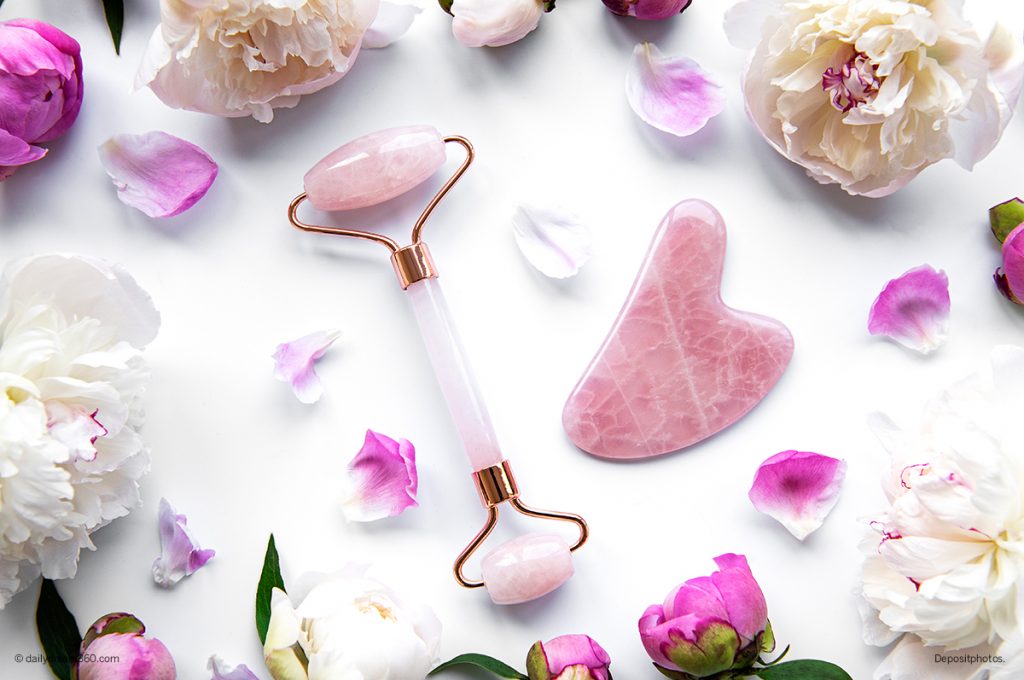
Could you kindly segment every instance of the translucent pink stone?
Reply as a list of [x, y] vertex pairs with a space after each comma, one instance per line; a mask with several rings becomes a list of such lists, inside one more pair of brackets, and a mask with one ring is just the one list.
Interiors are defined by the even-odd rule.
[[484, 582], [491, 599], [497, 604], [504, 605], [524, 603], [541, 597], [557, 589], [571, 577], [574, 572], [569, 545], [559, 536], [551, 534], [527, 534], [512, 540], [500, 546], [483, 558], [481, 568]]
[[597, 456], [619, 459], [645, 458], [672, 452], [704, 440], [739, 420], [763, 399], [783, 373], [793, 354], [793, 339], [787, 328], [775, 319], [731, 309], [721, 301], [720, 288], [726, 243], [725, 225], [719, 213], [705, 201], [689, 200], [676, 205], [662, 221], [630, 294], [613, 327], [564, 407], [562, 423], [571, 440], [580, 448]]
[[437, 129], [429, 126], [411, 126], [387, 129], [364, 136], [346, 144], [329, 154], [315, 165], [304, 177], [305, 190], [311, 203], [320, 210], [348, 210], [379, 204], [402, 194], [428, 179], [446, 161], [445, 144]]

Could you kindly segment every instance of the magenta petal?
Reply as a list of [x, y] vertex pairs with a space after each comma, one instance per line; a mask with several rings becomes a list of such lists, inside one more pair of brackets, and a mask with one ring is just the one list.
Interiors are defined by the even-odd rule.
[[207, 668], [212, 674], [211, 680], [259, 680], [258, 676], [243, 664], [233, 668], [229, 668], [225, 662], [216, 655], [210, 657]]
[[118, 134], [98, 148], [102, 165], [117, 187], [119, 200], [153, 218], [165, 218], [177, 215], [189, 209], [207, 193], [218, 173], [218, 166], [208, 154], [196, 145], [163, 132], [155, 131], [140, 135]]
[[364, 445], [348, 466], [350, 488], [344, 503], [344, 514], [349, 521], [368, 522], [398, 515], [408, 508], [417, 505], [418, 476], [415, 459], [415, 449], [409, 441], [403, 439], [397, 441], [367, 429]]
[[165, 588], [171, 587], [204, 566], [215, 554], [215, 550], [201, 549], [188, 531], [186, 516], [177, 514], [166, 499], [161, 499], [159, 511], [159, 529], [162, 555], [153, 562], [153, 574], [155, 582]]
[[698, 612], [702, 615], [720, 618], [724, 620], [728, 618], [728, 613], [719, 591], [710, 577], [706, 576], [692, 579], [681, 585], [667, 597], [665, 605], [665, 614], [669, 619], [691, 613]]
[[[584, 666], [590, 673], [589, 677], [593, 680], [608, 680], [608, 670], [611, 660], [607, 652], [595, 641], [587, 635], [576, 634], [561, 636], [542, 644], [547, 661], [548, 669], [552, 677], [557, 677], [568, 668], [575, 666]], [[580, 677], [572, 673], [573, 678]]]
[[1009, 233], [1004, 241], [1002, 249], [1003, 263], [1002, 274], [1005, 278], [1005, 284], [1017, 300], [1024, 300], [1024, 223]]
[[0, 167], [14, 167], [28, 164], [40, 159], [46, 155], [47, 151], [40, 147], [31, 145], [0, 128]]
[[869, 313], [868, 331], [873, 335], [884, 335], [906, 347], [924, 354], [932, 352], [945, 342], [950, 311], [950, 299], [947, 275], [942, 270], [938, 271], [927, 265], [922, 265], [906, 272], [899, 277], [890, 281], [876, 299]]
[[846, 471], [846, 462], [816, 453], [792, 451], [777, 454], [764, 461], [758, 469], [748, 496], [756, 509], [780, 522], [792, 535], [801, 540], [820, 527], [837, 502]]
[[324, 390], [314, 368], [315, 362], [321, 358], [340, 335], [339, 330], [326, 330], [312, 333], [296, 340], [280, 344], [273, 355], [275, 363], [274, 377], [280, 380], [290, 383], [297, 398], [303, 403], [312, 404], [319, 400]]
[[725, 100], [721, 88], [695, 61], [684, 57], [665, 57], [654, 44], [643, 42], [635, 47], [627, 75], [626, 90], [628, 101], [634, 111], [642, 120], [656, 128], [678, 136], [688, 136], [703, 128], [708, 121], [723, 111]]
[[728, 613], [728, 621], [736, 630], [741, 638], [741, 644], [748, 644], [767, 627], [767, 605], [761, 589], [752, 574], [744, 555], [724, 554], [714, 559], [721, 570], [710, 575], [719, 591]]

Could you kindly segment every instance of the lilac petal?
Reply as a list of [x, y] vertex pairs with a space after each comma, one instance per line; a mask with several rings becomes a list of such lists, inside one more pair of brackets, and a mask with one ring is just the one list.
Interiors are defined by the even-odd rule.
[[323, 389], [314, 367], [315, 362], [321, 358], [340, 335], [340, 330], [325, 330], [315, 332], [298, 339], [278, 345], [273, 357], [275, 364], [274, 376], [279, 380], [290, 383], [296, 396], [302, 403], [311, 404], [317, 402], [322, 395]]
[[259, 680], [259, 677], [243, 664], [230, 669], [221, 658], [213, 654], [208, 661], [208, 668], [212, 673], [211, 680]]
[[745, 557], [737, 554], [724, 554], [714, 559], [720, 570], [710, 576], [720, 593], [728, 614], [728, 622], [739, 634], [744, 645], [749, 643], [767, 627], [767, 605], [759, 585], [752, 575]]
[[208, 192], [218, 173], [218, 166], [208, 154], [196, 145], [163, 132], [156, 131], [138, 135], [118, 134], [99, 147], [99, 154], [102, 165], [117, 187], [119, 200], [153, 218], [165, 218], [177, 215], [189, 209]]
[[186, 516], [177, 514], [167, 500], [162, 498], [159, 510], [159, 529], [162, 555], [153, 562], [153, 576], [157, 584], [168, 589], [205, 565], [215, 554], [215, 550], [201, 549], [188, 531]]
[[720, 86], [693, 60], [683, 57], [665, 57], [653, 43], [643, 42], [635, 47], [626, 80], [626, 90], [629, 103], [634, 111], [642, 120], [656, 128], [681, 137], [690, 135], [700, 130], [712, 118], [724, 109], [725, 99]]
[[816, 453], [794, 451], [790, 450], [774, 455], [763, 462], [757, 471], [749, 497], [756, 509], [778, 521], [794, 536], [801, 541], [820, 527], [837, 502], [846, 471], [846, 462]]
[[872, 335], [884, 335], [910, 349], [927, 354], [941, 346], [946, 340], [950, 307], [950, 299], [947, 274], [926, 264], [912, 269], [889, 282], [873, 303], [869, 314], [868, 329]]
[[415, 460], [415, 449], [409, 441], [403, 439], [396, 441], [368, 429], [363, 446], [348, 467], [350, 488], [345, 494], [343, 512], [349, 521], [368, 522], [398, 515], [409, 507], [417, 506], [418, 475]]
[[382, 0], [376, 17], [364, 35], [362, 44], [363, 48], [384, 48], [401, 38], [409, 29], [419, 14], [424, 10], [420, 0]]
[[562, 279], [575, 275], [590, 257], [592, 248], [589, 230], [576, 215], [560, 207], [545, 207], [521, 204], [513, 217], [513, 229], [516, 242], [520, 250], [529, 263], [547, 277]]

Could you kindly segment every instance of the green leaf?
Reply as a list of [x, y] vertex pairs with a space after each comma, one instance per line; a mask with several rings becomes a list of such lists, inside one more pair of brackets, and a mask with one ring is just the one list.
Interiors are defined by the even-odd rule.
[[1024, 222], [1024, 202], [1019, 198], [1014, 198], [991, 208], [989, 212], [991, 228], [994, 235], [1000, 243], [1004, 243], [1009, 233]]
[[116, 52], [119, 56], [122, 37], [124, 21], [124, 0], [102, 0], [106, 20], [115, 48]]
[[469, 653], [458, 656], [438, 666], [428, 674], [432, 676], [444, 670], [460, 666], [473, 666], [481, 668], [490, 672], [501, 678], [517, 680], [529, 680], [527, 676], [517, 671], [513, 668], [502, 662], [486, 655]]
[[73, 615], [67, 608], [53, 582], [43, 578], [36, 613], [36, 622], [38, 635], [48, 663], [53, 674], [60, 680], [72, 680], [72, 674], [75, 663], [81, 651], [82, 640], [77, 623]]
[[852, 680], [851, 676], [838, 666], [828, 662], [817, 660], [799, 660], [781, 663], [765, 668], [753, 668], [748, 672], [765, 680]]
[[439, 4], [443, 11], [444, 11], [450, 15], [452, 15], [452, 10], [453, 0], [438, 0]]
[[273, 534], [271, 534], [269, 539], [261, 574], [256, 592], [255, 607], [256, 626], [261, 644], [265, 642], [271, 614], [271, 604], [272, 592], [275, 587], [285, 591], [285, 587], [280, 567], [279, 556], [277, 551]]

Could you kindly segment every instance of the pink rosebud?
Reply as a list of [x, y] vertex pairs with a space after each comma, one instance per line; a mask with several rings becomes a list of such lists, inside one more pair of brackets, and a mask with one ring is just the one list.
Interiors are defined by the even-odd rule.
[[631, 16], [643, 20], [661, 20], [669, 18], [682, 12], [690, 6], [693, 0], [603, 0], [606, 7], [615, 14], [622, 16]]
[[82, 644], [82, 659], [77, 670], [77, 680], [176, 680], [176, 670], [173, 657], [161, 641], [144, 637], [145, 626], [131, 614], [108, 614], [95, 622], [87, 632]]
[[1002, 247], [1003, 265], [996, 273], [995, 277], [998, 287], [1009, 299], [1018, 304], [1024, 304], [1024, 224], [1020, 224], [1007, 235]]
[[39, 144], [53, 140], [65, 134], [76, 119], [81, 107], [83, 91], [82, 68], [79, 44], [65, 33], [46, 23], [25, 19], [0, 22], [0, 133], [0, 181], [12, 175], [17, 167], [39, 160], [47, 153]]
[[585, 635], [576, 634], [560, 636], [545, 643], [538, 641], [531, 649], [527, 658], [527, 671], [529, 680], [612, 680], [609, 670], [610, 658], [606, 651], [593, 639]]
[[767, 616], [766, 601], [743, 555], [725, 554], [714, 559], [720, 570], [709, 576], [689, 580], [670, 593], [663, 604], [650, 606], [639, 621], [640, 636], [647, 652], [657, 667], [673, 677], [675, 673], [684, 673], [693, 678], [705, 678], [727, 670], [749, 668], [760, 653], [774, 649], [774, 642]]

